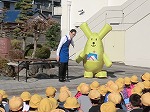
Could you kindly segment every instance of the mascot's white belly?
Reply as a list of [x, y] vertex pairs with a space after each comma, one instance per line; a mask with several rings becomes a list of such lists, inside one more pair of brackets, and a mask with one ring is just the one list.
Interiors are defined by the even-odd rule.
[[84, 69], [89, 72], [94, 72], [95, 73], [101, 71], [104, 63], [103, 60], [103, 55], [100, 55], [99, 53], [99, 55], [95, 53], [88, 53], [85, 58], [83, 62], [84, 66]]

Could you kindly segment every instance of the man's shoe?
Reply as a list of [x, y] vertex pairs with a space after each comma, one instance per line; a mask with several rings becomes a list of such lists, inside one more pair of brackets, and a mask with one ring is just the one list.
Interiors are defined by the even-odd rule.
[[59, 79], [59, 82], [65, 82], [67, 80], [63, 79]]

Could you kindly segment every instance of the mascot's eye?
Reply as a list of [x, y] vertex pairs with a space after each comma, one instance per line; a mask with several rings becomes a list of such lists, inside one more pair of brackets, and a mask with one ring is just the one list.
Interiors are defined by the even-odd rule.
[[90, 39], [93, 40], [93, 38]]
[[96, 40], [97, 42], [97, 37]]

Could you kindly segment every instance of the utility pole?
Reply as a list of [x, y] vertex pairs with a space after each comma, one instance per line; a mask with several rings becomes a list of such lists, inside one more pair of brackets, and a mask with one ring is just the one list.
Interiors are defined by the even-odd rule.
[[52, 18], [54, 15], [54, 1], [52, 0]]

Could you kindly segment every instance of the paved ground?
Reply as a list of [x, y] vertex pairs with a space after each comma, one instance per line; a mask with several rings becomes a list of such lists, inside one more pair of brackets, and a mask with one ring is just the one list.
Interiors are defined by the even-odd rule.
[[93, 78], [85, 78], [83, 77], [84, 69], [82, 65], [83, 64], [77, 64], [76, 62], [72, 61], [70, 61], [69, 64], [69, 81], [67, 82], [59, 82], [58, 79], [57, 74], [58, 76], [58, 67], [52, 68], [53, 69], [48, 69], [44, 71], [47, 75], [42, 74], [37, 77], [38, 78], [33, 78], [29, 77], [27, 82], [25, 82], [25, 70], [22, 70], [20, 73], [20, 81], [15, 80], [12, 78], [8, 77], [0, 76], [0, 89], [2, 89], [6, 91], [10, 97], [13, 95], [20, 95], [24, 90], [31, 92], [32, 94], [36, 93], [40, 94], [44, 96], [46, 87], [51, 86], [55, 86], [58, 90], [60, 87], [65, 85], [70, 88], [70, 89], [74, 94], [76, 91], [76, 86], [82, 82], [85, 82], [89, 84], [96, 80], [101, 84], [105, 84], [108, 80], [115, 80], [119, 77], [131, 76], [134, 74], [136, 74], [139, 78], [143, 73], [148, 72], [150, 72], [150, 68], [146, 68], [130, 66], [125, 66], [127, 65], [117, 63], [113, 63], [112, 67], [110, 68], [106, 68], [104, 65], [104, 71], [105, 69], [108, 73], [108, 78], [103, 79]]
[[[93, 82], [95, 80], [99, 82], [100, 84], [104, 84], [109, 80], [115, 80], [119, 77], [131, 76], [134, 74], [135, 74], [140, 78], [141, 75], [146, 72], [150, 72], [150, 68], [137, 67], [131, 66], [127, 66], [121, 63], [113, 63], [112, 67], [110, 68], [106, 68], [105, 65], [103, 69], [107, 71], [108, 73], [108, 77], [104, 79], [92, 78], [85, 78], [83, 77], [84, 71], [84, 67], [83, 69], [82, 63], [78, 64], [74, 61], [70, 61], [69, 64], [69, 81], [65, 82], [59, 82], [58, 79], [58, 69], [57, 65], [55, 68], [50, 69], [46, 69], [42, 72], [44, 72], [44, 74], [39, 73], [37, 76], [37, 78], [33, 78], [28, 76], [28, 79], [26, 83], [25, 76], [25, 69], [23, 69], [20, 73], [19, 82], [16, 77], [16, 80], [10, 77], [6, 77], [2, 75], [0, 77], [0, 89], [2, 89], [6, 91], [9, 96], [10, 97], [14, 95], [19, 95], [24, 91], [28, 91], [33, 94], [36, 93], [37, 93], [43, 96], [45, 95], [45, 91], [46, 87], [50, 86], [54, 86], [58, 91], [59, 89], [60, 87], [65, 85], [70, 88], [71, 91], [74, 95], [76, 92], [76, 88], [81, 82], [85, 82], [89, 84]], [[55, 54], [55, 50], [51, 55], [51, 58], [54, 58], [56, 53]], [[56, 92], [58, 93], [60, 92]]]

